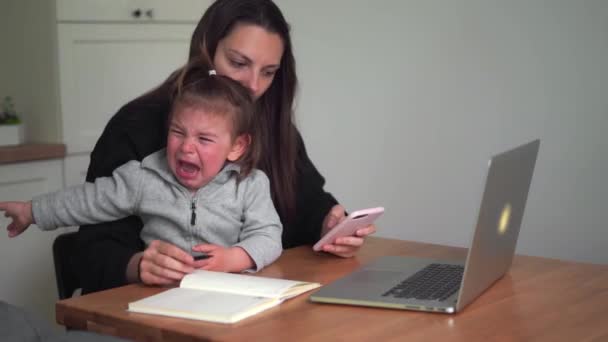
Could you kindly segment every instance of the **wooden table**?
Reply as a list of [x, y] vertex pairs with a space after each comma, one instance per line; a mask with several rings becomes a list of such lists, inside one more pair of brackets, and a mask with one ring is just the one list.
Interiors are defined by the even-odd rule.
[[[125, 311], [128, 303], [157, 293], [164, 289], [132, 285], [60, 301], [56, 305], [57, 322], [67, 327], [90, 330], [145, 341], [163, 340], [298, 341], [440, 341], [608, 341], [608, 265], [596, 265], [525, 256], [516, 256], [510, 272], [460, 313], [453, 315], [314, 303], [308, 302], [309, 293], [289, 300], [276, 307], [232, 325], [133, 313]], [[405, 255], [444, 258], [465, 258], [466, 249], [379, 238], [368, 238], [365, 245], [355, 258], [342, 259], [327, 255], [313, 253], [308, 246], [287, 250], [278, 261], [259, 274], [263, 276], [328, 283], [381, 255]]]

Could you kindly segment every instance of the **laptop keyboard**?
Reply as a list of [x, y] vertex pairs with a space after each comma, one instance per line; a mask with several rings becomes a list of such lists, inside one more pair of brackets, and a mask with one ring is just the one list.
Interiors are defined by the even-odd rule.
[[461, 282], [464, 268], [462, 265], [440, 264], [430, 264], [409, 277], [382, 295], [385, 296], [390, 296], [398, 298], [412, 298], [420, 300], [437, 300], [442, 301], [448, 298], [458, 290]]

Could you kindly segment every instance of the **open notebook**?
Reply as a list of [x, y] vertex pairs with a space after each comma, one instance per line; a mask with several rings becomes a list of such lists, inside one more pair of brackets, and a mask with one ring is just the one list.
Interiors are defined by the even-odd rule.
[[170, 289], [161, 293], [128, 304], [128, 310], [132, 312], [163, 315], [222, 323], [233, 323], [278, 305], [283, 301], [319, 287], [320, 284], [307, 282], [261, 277], [251, 275], [226, 273], [198, 270], [184, 277], [179, 287]]

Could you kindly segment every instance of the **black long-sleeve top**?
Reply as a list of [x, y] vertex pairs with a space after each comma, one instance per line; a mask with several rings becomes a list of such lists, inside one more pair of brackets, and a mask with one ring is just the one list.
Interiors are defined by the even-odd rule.
[[[169, 99], [153, 99], [149, 97], [135, 100], [122, 107], [107, 124], [93, 151], [86, 179], [92, 182], [96, 177], [110, 176], [114, 169], [131, 160], [141, 160], [148, 155], [166, 146], [166, 124], [170, 106]], [[143, 222], [137, 217], [133, 216], [113, 222], [80, 227], [76, 249], [76, 266], [84, 293], [93, 292], [126, 284], [126, 271], [128, 262], [134, 254], [143, 250], [145, 246], [139, 236]], [[281, 217], [284, 225], [282, 239], [284, 249], [314, 243], [319, 239], [323, 218], [337, 202], [334, 197], [323, 189], [325, 181], [308, 157], [302, 138], [298, 132], [296, 171], [296, 214], [292, 224], [287, 225], [285, 219]]]

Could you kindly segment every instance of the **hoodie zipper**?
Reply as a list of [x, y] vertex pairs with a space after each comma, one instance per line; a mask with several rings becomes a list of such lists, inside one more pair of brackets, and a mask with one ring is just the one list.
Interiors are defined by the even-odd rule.
[[191, 226], [194, 226], [196, 223], [196, 200], [193, 199], [191, 202], [191, 217], [190, 222]]

